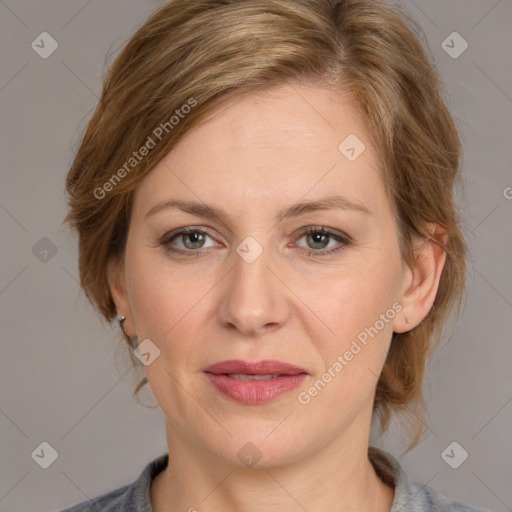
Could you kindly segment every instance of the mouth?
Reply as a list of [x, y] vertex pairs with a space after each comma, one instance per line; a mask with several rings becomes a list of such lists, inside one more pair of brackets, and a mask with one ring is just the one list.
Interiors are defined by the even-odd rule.
[[233, 378], [239, 380], [248, 381], [252, 380], [256, 381], [273, 379], [282, 376], [281, 374], [266, 374], [262, 375], [248, 374], [244, 374], [240, 373], [236, 374], [232, 373], [234, 374], [224, 374], [231, 378]]
[[282, 361], [266, 360], [255, 362], [249, 362], [238, 360], [221, 361], [203, 370], [214, 388], [226, 397], [240, 403], [254, 405], [268, 402], [291, 391], [297, 387], [304, 381], [308, 374], [306, 370]]

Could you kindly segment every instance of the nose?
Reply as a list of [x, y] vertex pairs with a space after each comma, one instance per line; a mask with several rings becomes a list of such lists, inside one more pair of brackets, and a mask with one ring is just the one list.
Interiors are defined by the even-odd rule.
[[[233, 267], [224, 280], [221, 303], [218, 311], [221, 323], [227, 328], [236, 330], [243, 335], [253, 336], [275, 331], [285, 324], [289, 315], [289, 303], [288, 299], [290, 292], [279, 272], [270, 250], [264, 248], [262, 253], [257, 256], [254, 261], [234, 251], [232, 259]], [[255, 250], [254, 246], [249, 250]]]

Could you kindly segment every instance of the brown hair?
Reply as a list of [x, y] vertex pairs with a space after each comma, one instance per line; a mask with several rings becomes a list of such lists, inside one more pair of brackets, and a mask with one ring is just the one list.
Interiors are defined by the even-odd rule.
[[[70, 211], [65, 220], [78, 231], [80, 283], [90, 301], [109, 322], [117, 313], [107, 282], [107, 261], [124, 253], [134, 189], [189, 129], [197, 126], [225, 102], [290, 82], [324, 86], [331, 90], [350, 94], [365, 120], [371, 142], [378, 154], [381, 174], [396, 217], [403, 260], [411, 264], [414, 257], [412, 242], [416, 236], [430, 238], [426, 225], [432, 222], [440, 224], [448, 236], [446, 244], [439, 242], [447, 256], [435, 302], [425, 319], [410, 332], [393, 334], [390, 350], [376, 389], [374, 412], [378, 414], [382, 433], [388, 429], [391, 412], [412, 424], [410, 449], [419, 442], [426, 411], [422, 389], [426, 361], [441, 338], [441, 331], [455, 306], [458, 314], [464, 293], [467, 249], [461, 230], [453, 190], [460, 163], [461, 146], [455, 124], [441, 96], [438, 75], [414, 31], [420, 31], [397, 6], [374, 0], [174, 0], [163, 5], [136, 31], [108, 71], [100, 99], [86, 129], [66, 181]], [[134, 393], [146, 382], [145, 377]]]

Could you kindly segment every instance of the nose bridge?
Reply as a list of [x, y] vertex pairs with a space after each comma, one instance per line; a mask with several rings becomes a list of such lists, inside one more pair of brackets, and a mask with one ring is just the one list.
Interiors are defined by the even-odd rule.
[[[270, 245], [257, 241], [256, 236], [247, 236], [234, 250], [232, 255], [233, 267], [228, 277], [221, 313], [223, 322], [236, 326], [241, 332], [253, 334], [263, 329], [267, 330], [270, 326], [275, 327], [284, 321], [286, 312], [285, 299], [280, 289], [283, 285], [272, 270], [274, 261]], [[263, 235], [258, 236], [258, 240], [270, 240]]]

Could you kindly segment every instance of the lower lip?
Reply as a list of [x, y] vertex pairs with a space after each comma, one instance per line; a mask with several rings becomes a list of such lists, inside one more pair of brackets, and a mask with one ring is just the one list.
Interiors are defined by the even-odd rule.
[[224, 374], [214, 374], [206, 372], [206, 374], [215, 388], [226, 396], [240, 403], [251, 404], [258, 404], [268, 402], [298, 387], [305, 379], [308, 376], [304, 373], [295, 375], [284, 375], [271, 379], [255, 381], [256, 380], [245, 381], [239, 380], [228, 376]]

